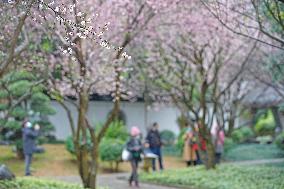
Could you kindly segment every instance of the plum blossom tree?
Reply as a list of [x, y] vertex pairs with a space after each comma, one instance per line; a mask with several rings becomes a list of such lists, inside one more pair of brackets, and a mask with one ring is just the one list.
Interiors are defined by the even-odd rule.
[[[121, 98], [128, 98], [133, 95], [126, 84], [126, 78], [130, 71], [130, 57], [126, 52], [132, 41], [150, 29], [152, 29], [148, 27], [157, 14], [163, 14], [171, 9], [179, 1], [127, 1], [123, 0], [115, 1], [104, 1], [92, 0], [81, 3], [79, 1], [73, 0], [74, 1], [41, 2], [39, 11], [31, 15], [34, 21], [37, 23], [39, 38], [45, 37], [50, 45], [56, 47], [50, 51], [45, 51], [38, 53], [48, 64], [37, 63], [33, 58], [30, 62], [36, 70], [48, 79], [48, 84], [50, 95], [58, 101], [66, 111], [69, 119], [73, 137], [75, 152], [78, 162], [78, 170], [85, 187], [92, 188], [96, 188], [96, 178], [98, 166], [98, 160], [99, 154], [98, 147], [107, 129], [112, 121], [117, 117]], [[102, 128], [98, 130], [94, 127], [87, 116], [89, 101], [89, 95], [94, 93], [101, 94], [112, 94], [114, 102], [113, 110], [105, 122]], [[72, 96], [78, 98], [77, 102], [72, 101], [71, 104], [75, 106], [78, 114], [76, 124], [66, 103], [71, 101], [66, 96]], [[86, 142], [89, 134], [93, 143], [91, 151], [88, 149]], [[56, 20], [52, 19], [56, 16]]]
[[1, 27], [0, 36], [0, 78], [7, 70], [9, 65], [17, 59], [19, 58], [23, 51], [27, 49], [29, 43], [26, 28], [24, 27], [25, 23], [34, 4], [35, 0], [25, 1], [25, 4], [20, 1], [18, 1], [13, 4], [4, 3], [4, 1], [0, 1], [0, 14], [1, 18], [0, 23]]
[[283, 50], [284, 40], [283, 36], [284, 26], [284, 2], [280, 0], [247, 0], [243, 1], [223, 0], [212, 0], [208, 1], [200, 0], [203, 4], [220, 23], [225, 27], [231, 31], [235, 33], [258, 41], [259, 42], [272, 46], [279, 49]]
[[213, 17], [208, 16], [208, 12], [199, 1], [193, 1], [190, 3], [181, 3], [177, 9], [177, 13], [165, 18], [170, 24], [163, 24], [155, 30], [154, 34], [150, 35], [154, 40], [146, 41], [140, 51], [140, 65], [139, 69], [143, 76], [147, 76], [151, 82], [153, 90], [150, 96], [163, 103], [168, 102], [172, 103], [183, 112], [185, 112], [189, 121], [193, 120], [198, 124], [200, 133], [207, 145], [207, 157], [203, 156], [204, 161], [208, 169], [215, 168], [215, 160], [214, 142], [212, 141], [211, 130], [214, 125], [214, 119], [219, 116], [223, 116], [220, 110], [228, 90], [232, 90], [236, 87], [235, 82], [239, 81], [242, 73], [254, 52], [256, 43], [242, 39], [233, 34], [216, 21]]

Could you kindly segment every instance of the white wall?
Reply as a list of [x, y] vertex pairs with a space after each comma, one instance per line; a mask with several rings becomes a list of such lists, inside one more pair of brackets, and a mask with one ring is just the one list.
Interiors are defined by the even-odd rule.
[[[145, 136], [147, 125], [148, 127], [154, 122], [158, 122], [160, 126], [160, 130], [169, 129], [178, 135], [178, 126], [176, 120], [180, 113], [176, 108], [170, 107], [164, 107], [157, 111], [153, 110], [149, 110], [146, 115], [145, 107], [143, 102], [136, 102], [132, 103], [128, 102], [121, 102], [121, 110], [125, 113], [126, 117], [126, 123], [128, 130], [133, 126], [138, 126], [142, 131]], [[71, 131], [68, 119], [65, 111], [56, 101], [52, 101], [52, 105], [56, 110], [58, 112], [54, 115], [49, 117], [50, 121], [55, 125], [56, 130], [55, 135], [57, 139], [64, 140], [67, 136], [71, 135]], [[112, 110], [113, 103], [109, 102], [95, 101], [90, 101], [88, 115], [89, 118], [92, 123], [104, 122], [108, 113]], [[74, 106], [67, 102], [67, 106], [72, 109], [73, 117], [76, 124], [77, 122], [77, 118], [76, 113]]]

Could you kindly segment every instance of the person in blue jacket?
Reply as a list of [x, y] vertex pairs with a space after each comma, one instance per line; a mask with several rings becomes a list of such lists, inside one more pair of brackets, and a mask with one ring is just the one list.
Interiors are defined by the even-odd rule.
[[23, 150], [25, 157], [25, 174], [26, 176], [30, 176], [31, 175], [30, 168], [32, 160], [33, 153], [36, 146], [36, 138], [38, 137], [39, 133], [40, 126], [37, 123], [33, 129], [32, 124], [32, 123], [28, 121], [24, 123], [24, 128], [22, 129], [23, 139]]

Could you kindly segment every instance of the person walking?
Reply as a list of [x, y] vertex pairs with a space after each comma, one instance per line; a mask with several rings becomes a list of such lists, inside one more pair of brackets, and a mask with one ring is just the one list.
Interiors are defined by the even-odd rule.
[[216, 163], [220, 163], [222, 155], [224, 151], [224, 144], [225, 138], [225, 134], [222, 128], [219, 127], [221, 126], [217, 126], [215, 129], [215, 132], [213, 133], [213, 137], [215, 144], [214, 142], [215, 146], [215, 159]]
[[[158, 156], [159, 165], [159, 169], [162, 170], [164, 169], [163, 164], [161, 148], [162, 147], [162, 143], [159, 131], [159, 127], [158, 123], [154, 122], [152, 126], [147, 135], [146, 140], [149, 144], [150, 145], [150, 149], [152, 152], [154, 154]], [[156, 160], [157, 159], [153, 158], [152, 163], [152, 167], [153, 171], [156, 171]]]
[[24, 124], [24, 128], [22, 129], [23, 145], [23, 150], [25, 158], [25, 174], [26, 176], [30, 176], [31, 175], [30, 168], [32, 160], [33, 153], [36, 146], [36, 142], [35, 144], [36, 138], [37, 138], [39, 133], [40, 127], [37, 123], [33, 129], [32, 124], [32, 123], [28, 121], [27, 120]]
[[183, 137], [184, 141], [183, 158], [186, 162], [187, 166], [195, 165], [197, 164], [196, 143], [196, 137], [194, 136], [194, 132], [190, 126], [188, 125], [187, 124], [187, 128], [186, 132]]
[[130, 160], [132, 170], [131, 175], [129, 179], [129, 186], [132, 186], [132, 183], [135, 182], [135, 186], [138, 187], [139, 187], [138, 174], [138, 164], [141, 160], [141, 154], [143, 151], [143, 146], [140, 137], [140, 131], [136, 126], [132, 127], [130, 133], [131, 137], [129, 141], [127, 143], [127, 150], [131, 153]]

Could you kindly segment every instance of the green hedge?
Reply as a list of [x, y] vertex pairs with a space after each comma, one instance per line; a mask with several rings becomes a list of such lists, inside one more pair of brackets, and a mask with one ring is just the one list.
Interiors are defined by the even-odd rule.
[[65, 183], [63, 182], [54, 181], [44, 180], [33, 178], [17, 178], [16, 180], [12, 181], [0, 181], [0, 188], [3, 189], [83, 189], [83, 187], [79, 185]]
[[224, 152], [224, 159], [231, 161], [236, 161], [251, 160], [268, 159], [283, 158], [284, 156], [284, 151], [280, 150], [275, 144], [239, 144]]
[[158, 173], [148, 174], [145, 173], [141, 175], [141, 179], [145, 182], [160, 184], [169, 186], [173, 186], [194, 189], [284, 189], [284, 168], [277, 167], [255, 166], [242, 166], [232, 165], [226, 164], [228, 165], [221, 165], [215, 170], [207, 170], [202, 166], [198, 166], [193, 168], [189, 168], [177, 170], [169, 170]]
[[[104, 136], [104, 139], [114, 139], [119, 140], [124, 142], [123, 146], [125, 144], [128, 138], [128, 133], [125, 125], [124, 125], [122, 121], [113, 121], [107, 130]], [[73, 140], [72, 136], [69, 136], [66, 140], [65, 144], [66, 150], [72, 154], [75, 154]], [[86, 144], [87, 142], [87, 147], [90, 151], [92, 148], [92, 143], [90, 135], [90, 133], [87, 133], [87, 139]], [[102, 126], [102, 124], [99, 124], [95, 126], [97, 130], [100, 130]], [[102, 143], [105, 143], [105, 141], [102, 141]], [[106, 142], [108, 142], [107, 140]]]

